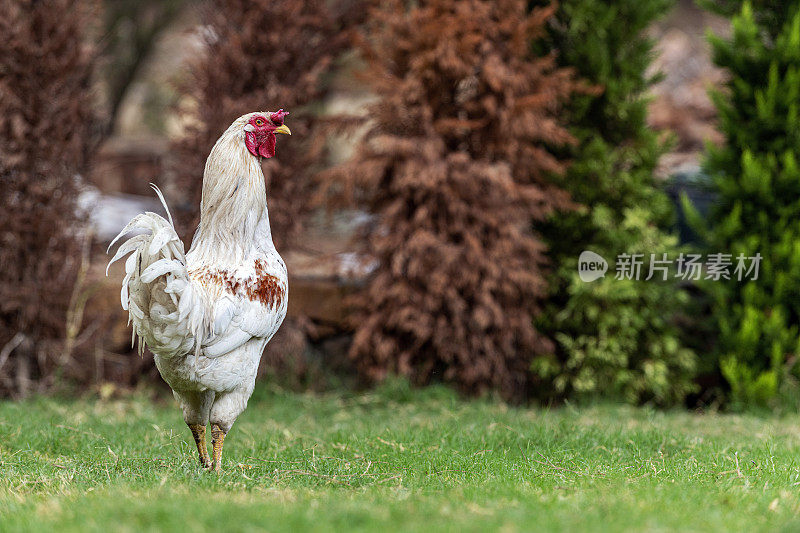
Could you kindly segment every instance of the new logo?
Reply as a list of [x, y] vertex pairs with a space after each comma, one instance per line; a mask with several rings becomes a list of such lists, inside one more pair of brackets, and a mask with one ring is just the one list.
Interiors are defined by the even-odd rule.
[[578, 270], [580, 279], [585, 282], [592, 282], [604, 276], [608, 268], [608, 263], [603, 257], [591, 251], [585, 250], [579, 255]]

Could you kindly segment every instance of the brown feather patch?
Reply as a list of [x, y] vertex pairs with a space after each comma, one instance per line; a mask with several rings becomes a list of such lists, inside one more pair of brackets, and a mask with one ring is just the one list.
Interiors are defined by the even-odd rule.
[[218, 287], [235, 296], [244, 297], [253, 302], [258, 302], [267, 307], [281, 307], [285, 297], [285, 289], [278, 278], [266, 272], [267, 266], [265, 261], [258, 259], [255, 263], [255, 275], [247, 278], [238, 278], [226, 269], [213, 269], [204, 268], [190, 272], [191, 277], [206, 286], [211, 285]]

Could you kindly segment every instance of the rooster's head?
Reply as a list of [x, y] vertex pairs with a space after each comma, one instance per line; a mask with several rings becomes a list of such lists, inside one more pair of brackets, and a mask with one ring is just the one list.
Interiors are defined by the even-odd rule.
[[250, 114], [247, 122], [244, 127], [245, 137], [245, 144], [250, 153], [257, 157], [271, 158], [275, 155], [276, 137], [276, 133], [291, 135], [291, 131], [284, 123], [284, 118], [289, 113], [282, 110], [273, 113], [267, 112], [258, 112]]

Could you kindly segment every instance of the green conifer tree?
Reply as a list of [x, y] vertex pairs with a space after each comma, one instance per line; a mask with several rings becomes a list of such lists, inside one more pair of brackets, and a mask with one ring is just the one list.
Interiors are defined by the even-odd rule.
[[[574, 98], [567, 119], [578, 142], [568, 155], [573, 164], [563, 177], [553, 177], [557, 185], [569, 191], [581, 208], [576, 211], [558, 213], [542, 231], [548, 243], [555, 271], [552, 281], [553, 298], [539, 327], [557, 341], [553, 355], [536, 359], [533, 370], [539, 376], [542, 395], [618, 397], [634, 403], [650, 400], [663, 405], [680, 401], [693, 389], [692, 379], [696, 362], [694, 353], [682, 346], [673, 318], [688, 299], [670, 274], [668, 281], [645, 280], [650, 254], [677, 256], [677, 238], [664, 231], [671, 224], [672, 210], [667, 196], [654, 184], [654, 169], [665, 148], [655, 132], [646, 127], [647, 100], [644, 94], [654, 81], [646, 72], [653, 55], [653, 42], [645, 36], [645, 29], [672, 5], [672, 0], [639, 1], [563, 0], [548, 39], [535, 45], [554, 49], [562, 65], [575, 68], [581, 77], [597, 87], [596, 92]], [[577, 270], [578, 256], [584, 250], [592, 250], [608, 260], [610, 267], [605, 277], [589, 284], [580, 280]], [[615, 280], [614, 261], [619, 253], [645, 253], [645, 264], [641, 280]]]
[[[727, 141], [723, 147], [709, 147], [704, 169], [712, 178], [719, 198], [710, 216], [706, 238], [709, 253], [731, 253], [731, 279], [705, 284], [713, 299], [720, 371], [731, 386], [731, 398], [735, 405], [765, 405], [778, 397], [791, 364], [798, 354], [798, 324], [800, 320], [800, 119], [800, 8], [797, 2], [772, 6], [769, 2], [759, 2], [754, 9], [746, 2], [732, 21], [731, 38], [710, 37], [716, 64], [728, 70], [729, 78], [724, 91], [713, 93], [721, 128]], [[748, 258], [762, 256], [757, 280], [752, 272], [741, 280], [735, 270], [738, 257]], [[753, 262], [746, 260], [747, 269]]]

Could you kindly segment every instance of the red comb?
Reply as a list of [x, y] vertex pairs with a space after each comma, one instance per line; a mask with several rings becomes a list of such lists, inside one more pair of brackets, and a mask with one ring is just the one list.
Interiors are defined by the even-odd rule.
[[277, 125], [283, 125], [284, 121], [284, 117], [290, 113], [284, 111], [281, 108], [280, 110], [271, 114], [270, 118], [273, 123]]

